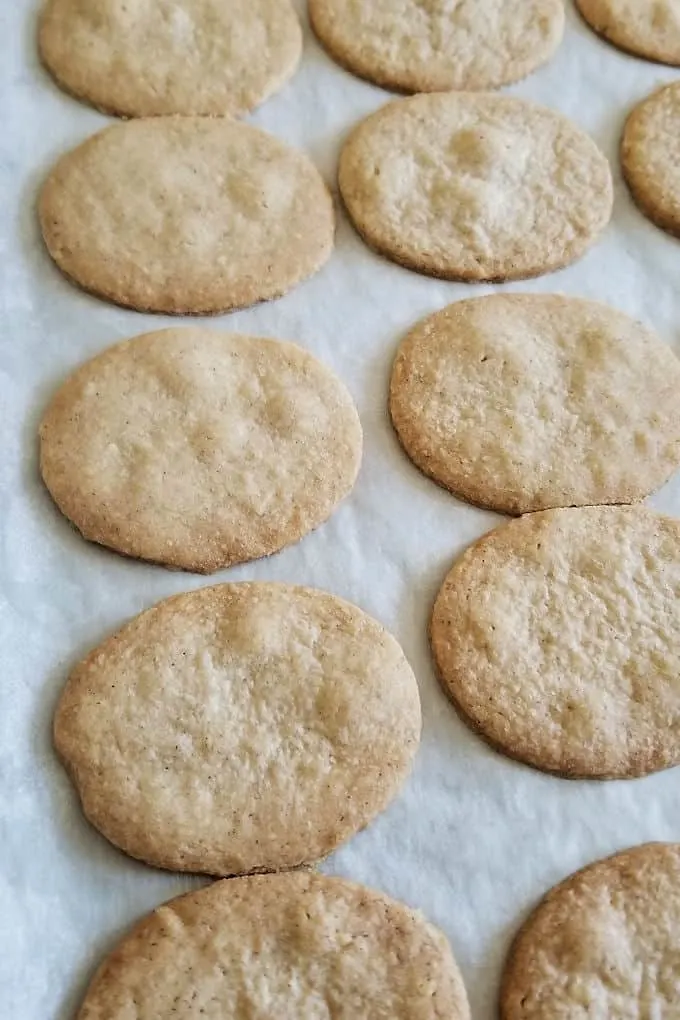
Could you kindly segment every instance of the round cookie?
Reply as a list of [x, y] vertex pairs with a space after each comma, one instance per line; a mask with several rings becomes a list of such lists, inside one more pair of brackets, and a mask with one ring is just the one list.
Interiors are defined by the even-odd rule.
[[590, 865], [553, 888], [530, 916], [514, 941], [503, 977], [500, 1007], [500, 1020], [552, 1020], [577, 1017], [638, 1018], [647, 1017], [672, 1018], [678, 1009], [677, 945], [680, 922], [680, 844], [651, 843], [632, 848]]
[[361, 460], [362, 430], [352, 398], [340, 380], [304, 350], [293, 344], [196, 328], [158, 331], [115, 345], [80, 367], [57, 391], [40, 425], [41, 474], [58, 507], [88, 539], [130, 556], [204, 573], [270, 554], [299, 539], [327, 519], [354, 484]]
[[163, 117], [129, 122], [108, 127], [60, 159], [42, 188], [39, 205], [41, 227], [48, 250], [60, 269], [83, 289], [115, 303], [140, 310], [170, 314], [206, 314], [223, 312], [280, 296], [314, 273], [329, 257], [333, 246], [334, 217], [331, 197], [318, 172], [306, 156], [256, 128], [221, 118]]
[[221, 875], [290, 869], [323, 857], [365, 826], [393, 799], [410, 769], [420, 739], [420, 707], [417, 683], [397, 641], [377, 622], [355, 606], [322, 591], [274, 583], [222, 584], [170, 598], [141, 614], [104, 642], [73, 670], [58, 705], [54, 725], [55, 745], [79, 793], [85, 815], [110, 841], [130, 855], [162, 868]]
[[680, 82], [675, 82], [655, 92], [633, 109], [626, 122], [621, 145], [621, 157], [623, 173], [634, 200], [643, 213], [658, 226], [672, 234], [680, 236]]
[[491, 94], [451, 93], [416, 96], [391, 102], [355, 127], [340, 156], [339, 187], [350, 217], [365, 241], [379, 253], [416, 271], [451, 280], [499, 281], [540, 275], [570, 263], [582, 255], [608, 222], [612, 206], [612, 183], [608, 162], [589, 137], [558, 113], [525, 100]]
[[580, 0], [576, 0], [576, 5], [584, 19], [596, 32], [621, 50], [650, 60], [673, 65], [680, 65], [680, 0]]
[[454, 565], [437, 596], [430, 625], [431, 646], [440, 680], [466, 722], [501, 752], [537, 768], [570, 777], [634, 778], [680, 763], [680, 646], [678, 594], [680, 590], [680, 522], [642, 507], [593, 507], [542, 511], [501, 526], [472, 545]]
[[462, 979], [445, 936], [418, 913], [380, 893], [336, 877], [297, 874], [224, 880], [170, 901], [143, 919], [104, 960], [91, 982], [77, 1020], [128, 1020], [133, 1002], [135, 1020], [152, 1020], [172, 1016], [174, 1020], [193, 1020], [200, 1015], [241, 1020], [276, 1016], [277, 1020], [330, 1017], [339, 1020], [445, 1020], [469, 1020], [470, 1014]]
[[301, 55], [302, 37], [299, 23], [289, 0], [157, 0], [152, 3], [123, 0], [47, 0], [40, 17], [39, 48], [41, 59], [54, 78], [68, 92], [106, 112], [130, 118], [171, 114], [240, 115], [252, 110], [285, 84], [295, 71]]
[[313, 29], [331, 56], [350, 71], [387, 88], [408, 92], [490, 89], [521, 79], [547, 61], [560, 43], [564, 28], [564, 0], [521, 0], [512, 4], [504, 0], [483, 0], [474, 4], [426, 4], [410, 0], [309, 0], [309, 13]]
[[598, 303], [554, 295], [504, 294], [460, 301], [422, 320], [401, 343], [392, 371], [389, 412], [405, 452], [423, 472], [460, 497], [484, 507], [515, 514], [561, 506], [635, 502], [663, 484], [680, 463], [680, 360], [653, 333], [628, 317]]

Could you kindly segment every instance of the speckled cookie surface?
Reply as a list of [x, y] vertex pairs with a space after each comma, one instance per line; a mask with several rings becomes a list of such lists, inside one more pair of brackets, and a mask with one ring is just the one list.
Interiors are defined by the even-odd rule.
[[420, 914], [382, 894], [338, 878], [293, 874], [227, 880], [170, 901], [142, 920], [104, 960], [91, 983], [77, 1020], [128, 1020], [133, 1002], [135, 1020], [156, 1020], [159, 1016], [190, 1020], [206, 1017], [240, 1020], [269, 1017], [292, 1020], [333, 1017], [337, 1020], [416, 1020], [469, 1020], [469, 1009], [461, 977], [446, 938]]
[[98, 647], [72, 672], [59, 702], [54, 725], [55, 744], [79, 793], [86, 817], [112, 842], [130, 855], [164, 868], [221, 875], [282, 870], [320, 859], [363, 827], [394, 797], [410, 768], [420, 737], [420, 704], [416, 680], [397, 641], [378, 623], [353, 605], [322, 591], [271, 582], [216, 585], [171, 598], [141, 614]]
[[48, 250], [60, 269], [82, 288], [115, 303], [140, 310], [176, 314], [207, 314], [221, 312], [280, 296], [319, 269], [331, 254], [335, 220], [330, 195], [318, 172], [306, 156], [257, 128], [220, 118], [164, 117], [132, 121], [106, 128], [60, 159], [42, 188], [39, 204], [41, 227]]
[[622, 50], [651, 60], [672, 65], [680, 65], [680, 0], [608, 0], [576, 0], [576, 4], [586, 22], [599, 34]]
[[340, 156], [339, 187], [352, 221], [364, 240], [381, 254], [416, 271], [444, 278], [474, 281], [498, 281], [540, 275], [579, 259], [605, 226], [612, 211], [612, 183], [608, 162], [591, 139], [567, 119], [552, 110], [520, 99], [485, 93], [426, 94], [394, 101], [360, 123], [349, 136]]
[[661, 228], [680, 237], [680, 82], [676, 82], [655, 92], [633, 109], [626, 122], [621, 145], [621, 159], [624, 176], [635, 201], [643, 213]]
[[583, 1017], [669, 1020], [676, 1016], [680, 992], [677, 964], [678, 931], [680, 927], [680, 844], [651, 843], [630, 849], [585, 867], [551, 890], [531, 915], [516, 938], [506, 966], [501, 993], [501, 1020], [576, 1020]]
[[501, 526], [472, 545], [457, 561], [446, 578], [435, 603], [430, 628], [432, 649], [440, 680], [466, 721], [497, 749], [534, 767], [568, 776], [625, 778], [639, 776], [680, 763], [680, 522], [642, 507], [596, 507], [544, 511]]
[[393, 368], [390, 391], [390, 410], [395, 429], [408, 455], [422, 471], [457, 495], [479, 505], [514, 514], [561, 506], [635, 502], [662, 485], [680, 463], [680, 362], [669, 347], [639, 323], [602, 304], [554, 295], [502, 294], [457, 302], [419, 322], [401, 344]]
[[385, 87], [407, 92], [421, 92], [493, 88], [524, 77], [549, 59], [561, 40], [564, 26], [564, 8], [562, 0], [476, 0], [472, 3], [459, 0], [423, 3], [418, 0], [309, 0], [309, 11], [313, 29], [332, 57], [354, 73]]
[[80, 367], [57, 391], [41, 423], [41, 473], [59, 508], [87, 538], [127, 555], [198, 572], [208, 572], [272, 553], [297, 540], [325, 520], [354, 484], [361, 458], [362, 430], [351, 396], [339, 379], [303, 349], [289, 343], [197, 328], [184, 328], [149, 333], [114, 346]]
[[44, 65], [67, 91], [105, 111], [128, 117], [176, 114], [237, 115], [249, 112], [284, 84], [293, 73], [301, 56], [302, 40], [300, 26], [288, 0], [134, 0], [47, 0], [40, 19], [39, 48]]

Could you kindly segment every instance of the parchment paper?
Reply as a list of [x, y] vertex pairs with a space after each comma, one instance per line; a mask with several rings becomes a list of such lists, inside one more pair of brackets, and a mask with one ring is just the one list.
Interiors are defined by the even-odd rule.
[[[373, 885], [421, 909], [447, 932], [463, 971], [476, 1020], [493, 1018], [501, 963], [512, 934], [538, 896], [574, 869], [611, 851], [649, 839], [680, 839], [680, 787], [675, 769], [637, 782], [583, 783], [550, 778], [497, 756], [463, 726], [435, 682], [426, 641], [426, 621], [439, 584], [456, 555], [499, 518], [466, 506], [421, 476], [400, 451], [387, 419], [386, 394], [391, 362], [400, 337], [419, 317], [459, 298], [493, 289], [451, 284], [415, 275], [370, 253], [340, 212], [335, 254], [319, 275], [279, 301], [213, 321], [210, 325], [296, 340], [336, 370], [353, 391], [365, 430], [365, 458], [356, 490], [327, 524], [296, 546], [268, 560], [216, 575], [214, 580], [277, 579], [319, 586], [348, 598], [381, 620], [399, 637], [418, 676], [424, 709], [424, 737], [416, 768], [403, 794], [380, 819], [327, 862], [324, 869]], [[0, 268], [2, 324], [0, 359], [1, 452], [0, 457], [0, 1016], [5, 1020], [71, 1020], [95, 964], [133, 922], [153, 906], [201, 881], [153, 870], [124, 857], [88, 826], [51, 747], [50, 724], [55, 702], [71, 664], [123, 621], [166, 595], [210, 583], [205, 579], [127, 560], [84, 542], [54, 508], [38, 477], [36, 425], [52, 389], [80, 362], [121, 338], [169, 324], [169, 320], [118, 310], [77, 291], [53, 268], [40, 240], [35, 213], [36, 189], [56, 157], [107, 123], [107, 119], [59, 92], [40, 68], [35, 53], [36, 0], [2, 0], [0, 11], [2, 121], [0, 125]], [[627, 195], [618, 171], [617, 143], [626, 110], [655, 87], [679, 76], [672, 70], [624, 56], [589, 33], [568, 2], [568, 26], [563, 45], [553, 62], [510, 91], [560, 109], [592, 134], [612, 161], [616, 182], [615, 217], [603, 238], [581, 262], [559, 273], [508, 288], [533, 292], [557, 291], [605, 300], [651, 324], [671, 345], [680, 342], [680, 244], [642, 219]], [[338, 148], [351, 125], [392, 97], [335, 67], [307, 30], [302, 68], [289, 86], [251, 119], [309, 153], [333, 187]], [[653, 500], [656, 506], [680, 515], [680, 477]]]

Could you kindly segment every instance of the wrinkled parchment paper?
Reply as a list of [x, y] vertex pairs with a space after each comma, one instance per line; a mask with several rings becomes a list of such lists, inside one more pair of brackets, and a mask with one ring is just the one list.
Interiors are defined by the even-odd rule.
[[[210, 325], [298, 341], [335, 369], [353, 391], [365, 429], [365, 458], [356, 490], [327, 524], [296, 546], [268, 560], [216, 575], [214, 580], [275, 579], [320, 586], [352, 600], [385, 623], [399, 637], [418, 676], [424, 709], [424, 740], [411, 781], [389, 811], [326, 863], [324, 869], [373, 885], [419, 908], [447, 932], [462, 968], [476, 1020], [492, 1020], [502, 960], [510, 938], [532, 904], [549, 886], [579, 866], [619, 848], [649, 839], [680, 839], [680, 784], [675, 770], [635, 782], [583, 783], [547, 777], [496, 755], [463, 726], [435, 682], [426, 641], [426, 620], [440, 581], [457, 553], [496, 522], [496, 516], [464, 505], [421, 476], [400, 451], [387, 419], [386, 394], [390, 365], [400, 337], [419, 317], [459, 298], [492, 290], [422, 278], [375, 256], [362, 244], [340, 212], [335, 254], [319, 275], [279, 301], [213, 321]], [[52, 505], [38, 477], [36, 425], [52, 389], [80, 362], [120, 339], [170, 322], [118, 309], [78, 292], [55, 271], [41, 244], [35, 213], [36, 190], [55, 157], [107, 123], [107, 119], [59, 92], [38, 65], [34, 45], [37, 0], [2, 0], [0, 7], [0, 291], [1, 303], [0, 398], [2, 442], [0, 461], [0, 1016], [4, 1020], [71, 1020], [96, 962], [143, 912], [202, 881], [152, 870], [121, 855], [87, 825], [51, 746], [50, 725], [55, 702], [71, 664], [120, 623], [162, 597], [207, 583], [204, 579], [130, 561], [83, 542]], [[508, 288], [533, 292], [557, 291], [605, 300], [654, 326], [670, 344], [680, 345], [680, 244], [641, 218], [620, 180], [615, 151], [624, 117], [631, 104], [679, 73], [620, 54], [588, 32], [568, 2], [568, 24], [563, 46], [550, 64], [510, 91], [560, 109], [589, 131], [612, 160], [616, 181], [615, 217], [603, 238], [581, 262], [556, 274]], [[307, 30], [302, 68], [289, 86], [251, 119], [308, 152], [332, 185], [339, 147], [350, 126], [391, 97], [335, 67]], [[680, 515], [680, 476], [652, 501], [660, 508]]]

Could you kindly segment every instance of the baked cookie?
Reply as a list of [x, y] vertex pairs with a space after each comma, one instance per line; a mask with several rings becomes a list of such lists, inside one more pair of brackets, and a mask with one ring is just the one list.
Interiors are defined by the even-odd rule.
[[289, 0], [157, 0], [153, 3], [131, 3], [127, 0], [47, 0], [41, 15], [39, 29], [39, 52], [46, 68], [66, 91], [106, 112], [128, 117], [180, 114], [213, 115], [241, 115], [252, 110], [280, 88], [293, 75], [301, 56], [302, 36], [299, 23]]
[[451, 280], [498, 281], [535, 276], [564, 266], [581, 256], [608, 222], [612, 206], [612, 183], [608, 162], [589, 137], [559, 113], [518, 98], [490, 94], [452, 93], [416, 96], [390, 103], [355, 127], [342, 151], [339, 168], [339, 188], [352, 221], [366, 242], [384, 256], [417, 271]]
[[397, 641], [378, 623], [355, 606], [322, 591], [273, 583], [222, 584], [167, 599], [137, 617], [93, 651], [71, 674], [57, 708], [54, 726], [55, 746], [77, 788], [86, 817], [109, 840], [130, 855], [162, 868], [220, 875], [282, 870], [320, 859], [365, 826], [395, 796], [411, 766], [420, 738], [420, 707], [417, 683]]
[[460, 301], [422, 320], [405, 338], [395, 359], [390, 386], [390, 412], [397, 434], [407, 454], [423, 472], [460, 497], [484, 507], [514, 514], [561, 506], [635, 502], [663, 484], [680, 463], [680, 360], [653, 333], [628, 317], [598, 303], [554, 295], [504, 294]]
[[634, 200], [643, 213], [658, 226], [672, 234], [680, 236], [680, 82], [675, 82], [655, 92], [633, 109], [626, 122], [621, 145], [621, 157], [623, 173]]
[[331, 56], [351, 72], [387, 88], [407, 92], [490, 89], [521, 79], [549, 60], [562, 38], [564, 26], [564, 0], [479, 0], [471, 4], [452, 2], [423, 4], [417, 0], [309, 0], [309, 13], [313, 29]]
[[222, 312], [280, 296], [317, 270], [330, 256], [335, 228], [331, 197], [318, 172], [306, 156], [258, 129], [221, 118], [166, 117], [135, 121], [108, 127], [60, 159], [43, 186], [39, 204], [41, 226], [47, 248], [60, 269], [83, 289], [128, 308], [171, 314], [205, 314]]
[[542, 511], [501, 526], [472, 545], [451, 569], [436, 599], [430, 627], [431, 644], [440, 680], [467, 722], [501, 752], [537, 768], [570, 777], [633, 778], [680, 763], [680, 521], [658, 515], [645, 507], [593, 507]]
[[293, 344], [197, 328], [183, 328], [147, 334], [113, 346], [79, 368], [57, 391], [40, 425], [40, 468], [46, 485], [60, 509], [87, 538], [126, 555], [204, 573], [270, 554], [297, 540], [327, 519], [355, 482], [361, 459], [362, 430], [352, 398], [340, 380], [308, 353]]
[[673, 65], [680, 65], [680, 0], [589, 0], [576, 0], [576, 5], [584, 19], [597, 33], [622, 50], [650, 60]]
[[128, 1020], [133, 1002], [135, 1020], [156, 1020], [160, 1017], [189, 1020], [202, 1016], [235, 1020], [270, 1017], [282, 1020], [329, 1017], [339, 1020], [379, 1020], [470, 1020], [464, 985], [446, 938], [419, 913], [385, 895], [341, 879], [317, 875], [291, 874], [243, 878], [218, 882], [170, 901], [143, 919], [115, 948], [95, 973], [77, 1020]]
[[677, 1015], [678, 999], [677, 947], [680, 922], [680, 844], [651, 843], [633, 848], [592, 864], [563, 881], [546, 895], [516, 937], [505, 970], [501, 993], [501, 1020], [555, 1020], [559, 1018], [656, 1018], [669, 1020]]

